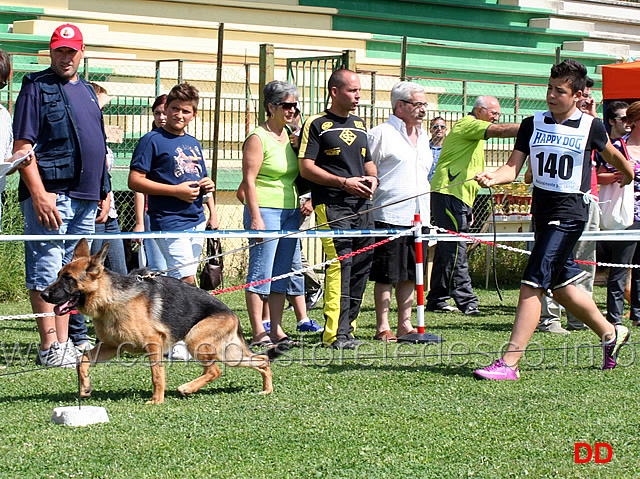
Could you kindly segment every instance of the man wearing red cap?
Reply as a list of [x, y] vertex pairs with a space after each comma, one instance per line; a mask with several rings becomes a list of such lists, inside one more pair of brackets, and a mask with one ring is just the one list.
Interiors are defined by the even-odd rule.
[[[107, 194], [111, 187], [106, 167], [106, 147], [102, 114], [93, 88], [78, 76], [77, 72], [85, 50], [82, 33], [75, 25], [66, 24], [58, 27], [51, 36], [50, 49], [51, 65], [48, 69], [25, 76], [15, 107], [14, 120], [14, 152], [25, 154], [35, 149], [36, 161], [20, 171], [19, 199], [25, 222], [25, 234], [50, 235], [52, 241], [25, 241], [26, 283], [34, 313], [53, 313], [53, 306], [42, 299], [39, 293], [53, 282], [62, 265], [71, 259], [75, 241], [53, 241], [58, 234], [80, 234], [87, 236], [93, 233], [96, 221], [104, 221], [109, 210]], [[89, 346], [83, 316], [49, 316], [37, 319], [41, 343], [37, 363], [46, 366], [75, 367], [78, 351]], [[103, 218], [96, 218], [98, 203], [102, 203]]]

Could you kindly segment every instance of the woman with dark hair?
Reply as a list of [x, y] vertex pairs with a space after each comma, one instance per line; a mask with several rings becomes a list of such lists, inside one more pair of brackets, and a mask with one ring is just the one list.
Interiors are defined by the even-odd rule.
[[[282, 81], [272, 81], [264, 87], [263, 96], [267, 120], [252, 131], [244, 142], [242, 166], [243, 179], [239, 189], [244, 197], [244, 225], [246, 230], [298, 230], [300, 223], [301, 215], [298, 203], [298, 195], [295, 180], [299, 172], [297, 156], [290, 142], [290, 130], [288, 126], [292, 124], [296, 115], [298, 91], [296, 86]], [[291, 285], [288, 289], [289, 278], [253, 286], [246, 289], [246, 301], [253, 332], [252, 345], [257, 346], [269, 346], [273, 343], [291, 345], [295, 344], [283, 331], [282, 318], [286, 294], [304, 297], [304, 279], [300, 274], [291, 278]], [[289, 237], [258, 244], [254, 238], [250, 241], [248, 282], [253, 282], [291, 272], [292, 263], [300, 263], [300, 243], [298, 239]], [[269, 338], [262, 322], [262, 298], [267, 294], [271, 322]]]
[[166, 94], [161, 94], [155, 99], [151, 109], [153, 116], [152, 130], [162, 127], [166, 122], [166, 115], [165, 108], [167, 96]]

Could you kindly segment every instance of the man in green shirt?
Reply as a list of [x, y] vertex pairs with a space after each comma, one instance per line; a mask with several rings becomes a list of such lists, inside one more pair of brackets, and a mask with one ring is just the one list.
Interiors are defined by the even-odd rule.
[[[444, 141], [440, 158], [431, 182], [431, 189], [439, 192], [431, 194], [431, 210], [435, 225], [456, 232], [467, 233], [473, 218], [472, 209], [479, 185], [472, 181], [462, 182], [474, 178], [475, 174], [485, 169], [484, 145], [487, 138], [499, 138], [516, 137], [520, 124], [513, 123], [495, 124], [500, 115], [500, 105], [497, 99], [491, 96], [481, 96], [476, 99], [471, 113], [456, 123]], [[467, 263], [466, 246], [464, 242], [443, 242], [437, 242], [426, 307], [426, 311], [450, 312], [459, 310], [468, 315], [479, 315], [479, 301], [473, 291]], [[457, 308], [447, 303], [448, 298], [454, 298]]]

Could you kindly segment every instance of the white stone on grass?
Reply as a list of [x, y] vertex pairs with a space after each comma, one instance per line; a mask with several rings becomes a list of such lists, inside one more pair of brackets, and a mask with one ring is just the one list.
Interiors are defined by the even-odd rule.
[[66, 406], [64, 407], [58, 407], [54, 409], [51, 419], [51, 422], [58, 424], [72, 426], [85, 426], [93, 424], [110, 422], [105, 407], [89, 406], [84, 406], [80, 407], [76, 406]]

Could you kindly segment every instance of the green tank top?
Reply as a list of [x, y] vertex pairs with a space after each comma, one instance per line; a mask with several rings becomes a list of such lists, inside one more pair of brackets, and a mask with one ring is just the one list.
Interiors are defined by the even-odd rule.
[[256, 127], [248, 136], [255, 135], [260, 138], [263, 148], [263, 161], [256, 179], [256, 187], [259, 206], [269, 208], [292, 209], [298, 208], [298, 195], [295, 183], [299, 170], [297, 155], [288, 141], [284, 144], [279, 143], [263, 127]]

